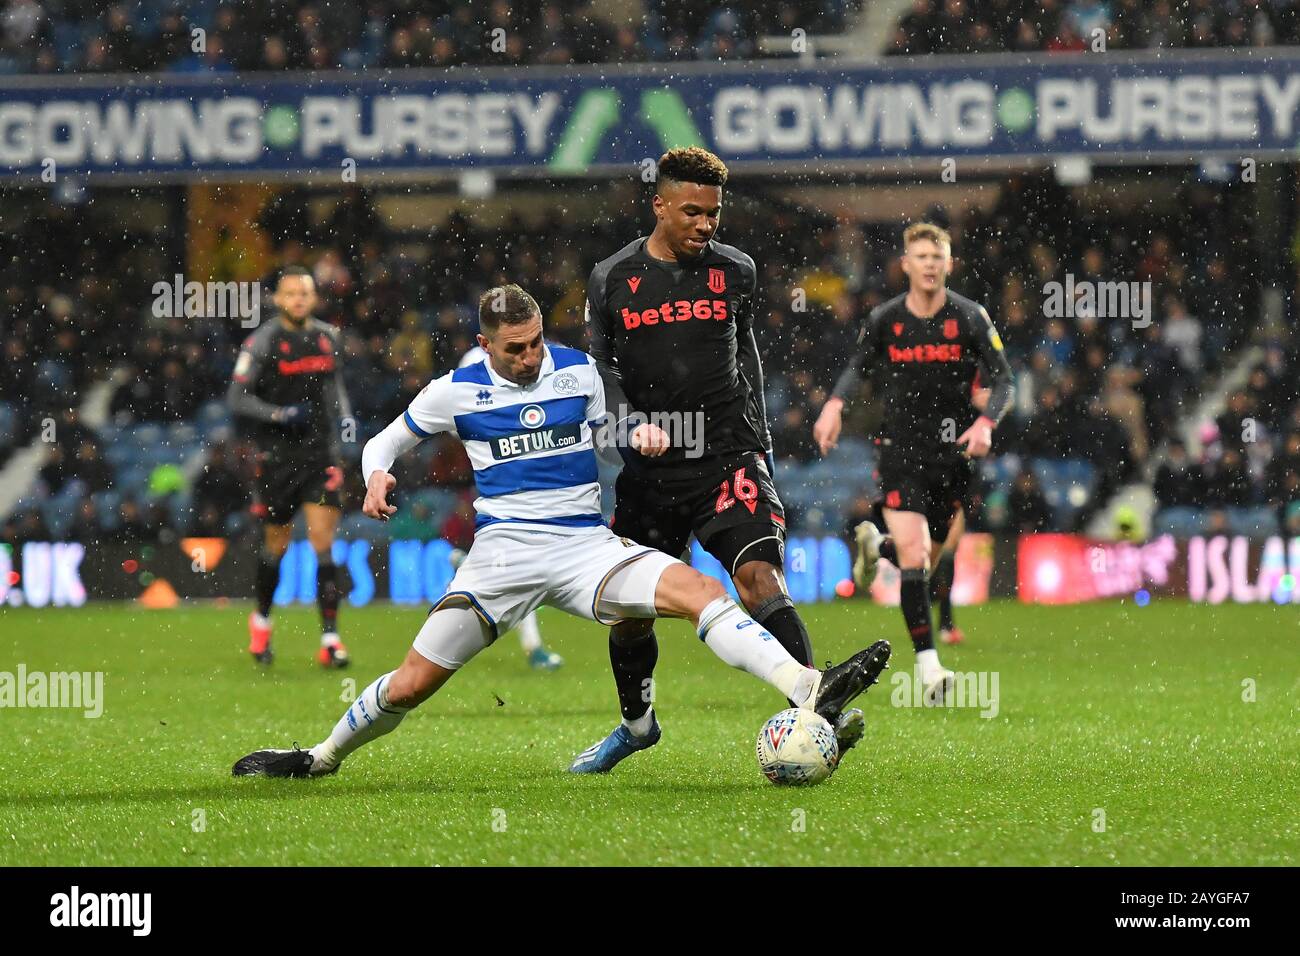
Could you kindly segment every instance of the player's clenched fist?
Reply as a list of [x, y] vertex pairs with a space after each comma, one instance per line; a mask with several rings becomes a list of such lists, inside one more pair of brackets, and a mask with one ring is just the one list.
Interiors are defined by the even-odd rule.
[[380, 471], [374, 471], [371, 475], [367, 485], [367, 490], [362, 509], [363, 513], [369, 517], [382, 521], [387, 521], [389, 517], [397, 511], [396, 507], [387, 503], [386, 498], [396, 485], [396, 479], [392, 474]]
[[827, 455], [830, 449], [836, 447], [842, 426], [842, 414], [843, 400], [836, 398], [832, 398], [827, 401], [814, 426], [813, 433], [814, 440], [823, 456]]
[[630, 441], [632, 448], [647, 457], [657, 457], [665, 453], [670, 448], [670, 442], [668, 434], [658, 426], [646, 423], [638, 426], [631, 434]]

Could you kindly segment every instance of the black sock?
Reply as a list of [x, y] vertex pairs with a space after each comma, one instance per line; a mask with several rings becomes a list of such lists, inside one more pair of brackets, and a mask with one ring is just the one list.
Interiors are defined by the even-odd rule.
[[955, 560], [953, 552], [945, 550], [940, 552], [940, 557], [931, 579], [931, 600], [938, 603], [939, 615], [939, 626], [941, 630], [950, 630], [954, 627], [951, 594], [955, 571]]
[[658, 657], [657, 641], [653, 628], [647, 632], [632, 632], [616, 627], [610, 630], [609, 652], [622, 714], [625, 720], [632, 721], [644, 716], [652, 703], [651, 696], [653, 673]]
[[881, 542], [879, 549], [880, 557], [889, 561], [898, 567], [898, 559], [894, 541], [891, 536], [885, 536]]
[[926, 570], [922, 568], [910, 568], [901, 570], [901, 608], [915, 651], [919, 652], [933, 648], [933, 633], [930, 615], [929, 597]]
[[259, 553], [256, 577], [256, 596], [258, 613], [264, 617], [270, 614], [274, 594], [279, 584], [281, 556], [275, 555], [262, 548]]
[[327, 563], [318, 556], [317, 579], [317, 600], [321, 619], [322, 633], [337, 632], [337, 616], [340, 597], [337, 581], [337, 567], [331, 559]]
[[[761, 607], [755, 612], [755, 620], [764, 628], [771, 633], [792, 657], [802, 666], [813, 666], [813, 653], [810, 639], [806, 629], [796, 610], [788, 599], [773, 611], [767, 612]], [[764, 618], [759, 618], [757, 614], [764, 614]]]

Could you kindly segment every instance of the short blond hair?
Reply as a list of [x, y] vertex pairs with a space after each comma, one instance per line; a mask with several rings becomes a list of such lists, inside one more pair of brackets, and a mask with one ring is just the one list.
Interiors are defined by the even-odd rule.
[[916, 222], [907, 226], [903, 234], [903, 247], [904, 251], [913, 242], [928, 240], [951, 250], [952, 242], [950, 234], [944, 229], [934, 224], [926, 222]]

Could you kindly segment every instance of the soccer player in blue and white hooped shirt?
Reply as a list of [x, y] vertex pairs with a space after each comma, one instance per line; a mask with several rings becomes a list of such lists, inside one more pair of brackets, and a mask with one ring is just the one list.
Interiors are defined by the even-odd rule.
[[[326, 738], [309, 750], [261, 750], [245, 756], [232, 768], [236, 776], [308, 777], [332, 773], [349, 753], [396, 728], [408, 712], [438, 691], [465, 663], [543, 603], [605, 625], [632, 618], [676, 617], [691, 620], [704, 643], [725, 662], [766, 681], [795, 703], [833, 722], [845, 705], [876, 680], [888, 657], [888, 643], [879, 642], [824, 672], [801, 665], [767, 632], [730, 599], [720, 583], [663, 552], [619, 538], [602, 522], [594, 436], [605, 418], [604, 388], [592, 359], [582, 351], [545, 344], [539, 305], [521, 287], [509, 285], [488, 290], [479, 301], [480, 343], [489, 357], [430, 382], [401, 416], [366, 444], [361, 461], [367, 489], [363, 512], [384, 521], [397, 510], [386, 501], [397, 481], [388, 471], [397, 457], [436, 432], [452, 432], [465, 443], [478, 486], [476, 539], [442, 599], [432, 609], [401, 666], [368, 685]], [[659, 725], [651, 709], [648, 730], [623, 726], [578, 758], [598, 770], [659, 741]], [[647, 437], [639, 428], [630, 438], [634, 448]]]

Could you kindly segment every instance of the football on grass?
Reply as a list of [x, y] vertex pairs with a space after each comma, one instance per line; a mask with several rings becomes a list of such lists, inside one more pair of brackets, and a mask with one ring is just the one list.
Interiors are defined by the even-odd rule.
[[838, 747], [833, 728], [827, 721], [811, 710], [792, 708], [780, 712], [768, 719], [760, 729], [756, 747], [759, 766], [764, 775], [775, 784], [799, 786], [820, 783], [830, 776], [838, 761]]

